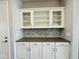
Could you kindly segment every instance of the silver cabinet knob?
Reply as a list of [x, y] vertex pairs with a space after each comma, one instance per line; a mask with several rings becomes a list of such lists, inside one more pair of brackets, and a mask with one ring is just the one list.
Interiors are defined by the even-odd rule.
[[6, 44], [8, 41], [9, 40], [5, 40]]
[[1, 42], [6, 43], [9, 42], [7, 41], [9, 40], [5, 40]]
[[5, 37], [6, 40], [8, 37]]

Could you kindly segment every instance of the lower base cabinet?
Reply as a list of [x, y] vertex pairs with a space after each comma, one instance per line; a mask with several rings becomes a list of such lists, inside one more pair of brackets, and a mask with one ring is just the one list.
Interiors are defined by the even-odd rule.
[[16, 59], [29, 59], [29, 50], [30, 52], [29, 47], [29, 43], [21, 42], [23, 43], [19, 42], [16, 44], [16, 57], [17, 55]]
[[56, 46], [55, 50], [56, 48], [55, 53], [55, 59], [69, 59], [69, 53], [70, 55], [69, 50], [70, 46], [69, 48], [69, 43], [63, 43], [57, 42], [55, 48]]
[[69, 43], [67, 42], [17, 42], [16, 45], [16, 59], [69, 59]]
[[50, 59], [48, 58], [53, 59], [55, 58], [55, 56], [54, 52], [55, 54], [54, 49], [54, 45], [56, 44], [52, 43], [48, 42], [49, 43], [43, 43], [42, 46], [42, 59]]
[[37, 42], [30, 42], [30, 57], [29, 55], [30, 59], [41, 59], [41, 43]]

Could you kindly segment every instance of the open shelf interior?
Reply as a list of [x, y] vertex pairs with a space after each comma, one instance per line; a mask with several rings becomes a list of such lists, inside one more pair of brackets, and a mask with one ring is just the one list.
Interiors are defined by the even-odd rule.
[[44, 27], [42, 28], [46, 27], [49, 27], [49, 22], [35, 22], [34, 27], [38, 27], [39, 28]]
[[40, 27], [38, 26], [42, 27], [46, 26], [47, 28], [49, 25], [49, 11], [35, 11], [34, 14], [34, 27], [38, 27], [36, 26]]
[[31, 12], [24, 12], [23, 15], [23, 26], [30, 26], [31, 24]]

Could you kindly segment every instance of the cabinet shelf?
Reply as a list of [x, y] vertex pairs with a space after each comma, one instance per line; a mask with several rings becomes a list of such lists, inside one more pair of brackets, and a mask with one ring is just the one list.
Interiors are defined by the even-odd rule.
[[50, 23], [48, 22], [33, 22], [36, 23]]
[[36, 16], [33, 18], [49, 18], [49, 16]]
[[49, 20], [36, 20], [33, 22], [49, 22]]
[[31, 21], [24, 21], [22, 22], [26, 22], [26, 23]]
[[54, 22], [61, 22], [61, 20], [51, 20]]

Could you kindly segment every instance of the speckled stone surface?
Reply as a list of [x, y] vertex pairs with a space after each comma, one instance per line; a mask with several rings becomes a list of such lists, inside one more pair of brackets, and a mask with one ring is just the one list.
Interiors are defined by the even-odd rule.
[[60, 35], [59, 29], [27, 29], [23, 30], [24, 35], [23, 33], [24, 37], [55, 37]]
[[59, 37], [24, 37], [20, 39], [15, 42], [71, 42], [63, 38]]

